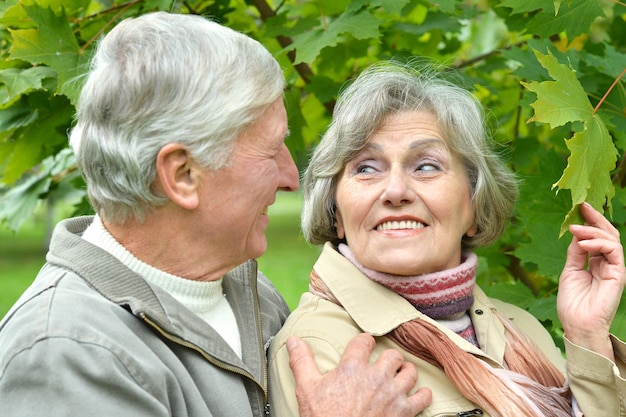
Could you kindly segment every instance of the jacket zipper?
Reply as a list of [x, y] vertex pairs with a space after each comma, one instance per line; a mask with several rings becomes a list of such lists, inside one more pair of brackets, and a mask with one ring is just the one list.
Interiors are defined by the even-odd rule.
[[[264, 338], [263, 334], [262, 315], [259, 298], [258, 292], [258, 288], [255, 288], [254, 293], [256, 297], [257, 321], [257, 325], [259, 330], [258, 334], [259, 340], [259, 344], [265, 348]], [[263, 362], [263, 382], [264, 386], [268, 387], [268, 373], [267, 356], [267, 352], [264, 352], [262, 356]], [[266, 417], [270, 417], [271, 413], [270, 412], [269, 395], [266, 389], [262, 388], [264, 395], [264, 400], [265, 404], [264, 409], [264, 413]], [[258, 269], [254, 272], [258, 274]]]
[[[250, 282], [250, 286], [253, 290], [253, 293], [256, 299], [255, 308], [256, 306], [256, 323], [259, 330], [257, 333], [258, 341], [259, 345], [265, 349], [263, 330], [261, 304], [259, 298], [257, 282], [258, 276], [258, 264], [256, 260], [252, 260], [253, 262], [252, 272], [256, 278]], [[265, 350], [262, 356], [263, 365], [262, 380], [263, 386], [268, 387], [268, 376], [267, 353]], [[263, 408], [263, 412], [266, 417], [270, 417], [271, 413], [270, 412], [269, 395], [267, 390], [261, 386], [264, 395], [263, 399], [265, 404]]]
[[[139, 313], [140, 318], [153, 328], [165, 338], [180, 345], [191, 349], [199, 353], [209, 362], [217, 367], [246, 377], [253, 381], [257, 382], [251, 374], [238, 368], [216, 360], [194, 345], [178, 338], [172, 336], [163, 330], [154, 322], [147, 317], [144, 313]], [[267, 391], [261, 387], [264, 392]]]
[[[173, 337], [168, 333], [163, 330], [154, 322], [147, 317], [144, 313], [140, 313], [139, 315], [141, 319], [165, 338], [180, 345], [191, 349], [199, 353], [210, 363], [217, 367], [246, 377], [256, 383], [255, 378], [249, 373], [245, 372], [240, 369], [216, 360], [194, 345], [178, 338]], [[264, 406], [263, 412], [266, 417], [270, 417], [270, 405], [268, 401], [268, 395], [267, 391], [264, 387], [257, 383], [263, 392], [265, 405]], [[265, 363], [263, 375], [264, 382], [267, 386], [267, 367]], [[257, 315], [258, 319], [260, 322], [260, 314]], [[262, 331], [262, 327], [258, 328]]]

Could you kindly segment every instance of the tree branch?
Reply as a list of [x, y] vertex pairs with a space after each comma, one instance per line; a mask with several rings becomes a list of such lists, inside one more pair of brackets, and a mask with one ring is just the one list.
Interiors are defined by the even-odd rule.
[[[252, 4], [256, 7], [260, 14], [261, 19], [265, 22], [272, 17], [276, 16], [276, 12], [271, 8], [265, 0], [252, 0]], [[301, 78], [308, 84], [313, 76], [313, 72], [309, 66], [305, 63], [294, 64], [294, 66]], [[284, 49], [293, 43], [292, 39], [282, 35], [277, 35], [277, 40]], [[295, 62], [295, 50], [292, 50], [286, 53], [292, 64]]]
[[539, 290], [529, 277], [525, 269], [521, 265], [520, 259], [512, 255], [506, 255], [510, 262], [508, 270], [515, 279], [520, 281], [528, 287], [531, 291], [535, 297], [539, 294]]
[[[296, 71], [306, 84], [309, 84], [314, 76], [314, 74], [310, 66], [303, 62], [296, 64], [294, 64], [296, 57], [296, 52], [294, 48], [286, 54], [296, 70]], [[265, 0], [251, 0], [251, 2], [259, 12], [261, 18], [264, 23], [269, 19], [277, 15], [276, 13]], [[279, 35], [275, 38], [284, 49], [294, 42], [290, 37]], [[324, 102], [323, 104], [327, 111], [332, 114], [335, 102], [334, 101]]]

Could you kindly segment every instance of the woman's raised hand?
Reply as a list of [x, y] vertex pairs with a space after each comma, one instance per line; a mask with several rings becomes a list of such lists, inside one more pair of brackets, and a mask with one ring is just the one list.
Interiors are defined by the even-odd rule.
[[606, 218], [587, 203], [583, 203], [579, 209], [585, 221], [585, 225], [571, 225], [570, 228], [573, 238], [567, 252], [567, 259], [560, 279], [557, 300], [557, 311], [564, 328], [566, 338], [576, 344], [614, 360], [613, 350], [609, 336], [610, 328], [619, 304], [626, 280], [626, 272], [624, 264], [624, 254], [618, 231]]

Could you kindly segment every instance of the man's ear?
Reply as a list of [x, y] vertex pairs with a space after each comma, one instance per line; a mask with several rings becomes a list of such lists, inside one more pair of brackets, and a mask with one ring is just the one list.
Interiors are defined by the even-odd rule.
[[199, 202], [198, 190], [200, 185], [201, 170], [191, 157], [186, 147], [177, 143], [170, 143], [161, 148], [157, 155], [156, 162], [157, 177], [155, 186], [163, 193], [174, 203], [181, 207], [189, 210], [193, 210], [198, 206]]

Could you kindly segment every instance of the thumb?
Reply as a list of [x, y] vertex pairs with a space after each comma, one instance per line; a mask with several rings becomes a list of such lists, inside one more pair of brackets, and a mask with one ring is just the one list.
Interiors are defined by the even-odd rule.
[[304, 380], [311, 376], [320, 375], [319, 370], [313, 359], [313, 355], [308, 345], [304, 341], [297, 337], [291, 336], [286, 340], [286, 345], [289, 356], [289, 363], [297, 385], [299, 380]]

